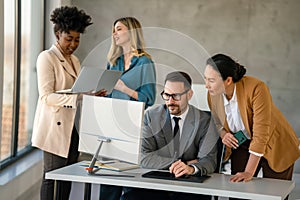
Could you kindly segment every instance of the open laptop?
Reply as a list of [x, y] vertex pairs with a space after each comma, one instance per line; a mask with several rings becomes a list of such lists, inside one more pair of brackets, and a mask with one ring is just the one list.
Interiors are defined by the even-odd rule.
[[88, 67], [84, 66], [81, 70], [79, 75], [72, 87], [71, 89], [68, 89], [56, 91], [56, 93], [68, 94], [72, 94], [88, 92], [95, 92], [100, 90], [103, 89], [107, 90], [107, 94], [110, 94], [112, 91], [119, 78], [121, 77], [122, 73], [121, 71], [112, 70], [108, 70], [100, 68], [94, 67]]

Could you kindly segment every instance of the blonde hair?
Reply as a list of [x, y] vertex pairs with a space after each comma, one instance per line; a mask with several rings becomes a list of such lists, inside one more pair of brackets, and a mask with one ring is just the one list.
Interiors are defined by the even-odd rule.
[[[140, 23], [136, 18], [132, 17], [123, 17], [125, 18], [120, 18], [116, 20], [113, 24], [112, 28], [112, 36], [114, 32], [115, 32], [115, 26], [117, 22], [120, 22], [125, 25], [128, 29], [130, 37], [130, 41], [132, 52], [133, 55], [138, 57], [144, 55], [151, 59], [151, 57], [145, 50], [145, 44], [141, 25]], [[107, 59], [111, 66], [116, 64], [116, 62], [117, 58], [121, 56], [123, 53], [122, 47], [116, 45], [113, 36], [112, 37], [112, 39], [111, 46], [107, 56]]]

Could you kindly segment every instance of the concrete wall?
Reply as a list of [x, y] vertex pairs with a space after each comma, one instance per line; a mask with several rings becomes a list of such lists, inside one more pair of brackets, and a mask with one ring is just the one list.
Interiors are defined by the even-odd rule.
[[[191, 0], [187, 1], [177, 0], [125, 0], [91, 0], [87, 1], [73, 0], [70, 3], [83, 9], [92, 16], [94, 24], [88, 28], [86, 33], [82, 37], [80, 47], [76, 53], [83, 62], [95, 46], [105, 43], [104, 48], [98, 52], [98, 56], [105, 60], [109, 45], [112, 22], [118, 18], [125, 16], [134, 16], [142, 23], [143, 27], [156, 27], [155, 33], [160, 36], [156, 41], [154, 35], [145, 34], [148, 47], [159, 70], [158, 79], [163, 80], [165, 73], [173, 69], [183, 69], [190, 73], [195, 82], [203, 82], [202, 73], [204, 69], [204, 63], [206, 56], [221, 52], [228, 54], [239, 60], [241, 64], [247, 66], [247, 74], [260, 78], [267, 83], [270, 88], [275, 103], [287, 118], [300, 137], [300, 128], [299, 117], [300, 109], [299, 105], [300, 97], [299, 85], [300, 67], [300, 42], [299, 38], [300, 32], [300, 26], [299, 22], [300, 16], [300, 1], [296, 0], [225, 0]], [[188, 57], [194, 52], [199, 53], [199, 60], [194, 60], [195, 56]], [[175, 31], [177, 36], [169, 38]], [[167, 33], [163, 33], [162, 29], [167, 29]], [[103, 60], [98, 65], [104, 65]], [[194, 46], [198, 46], [198, 49], [194, 50]], [[165, 44], [159, 47], [159, 43]]]

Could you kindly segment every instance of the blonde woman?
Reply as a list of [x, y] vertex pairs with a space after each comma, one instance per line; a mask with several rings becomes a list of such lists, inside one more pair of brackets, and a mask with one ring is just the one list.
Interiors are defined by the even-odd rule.
[[[154, 64], [149, 54], [145, 51], [145, 47], [141, 24], [138, 20], [132, 17], [125, 17], [116, 20], [113, 24], [112, 31], [112, 43], [107, 57], [108, 61], [107, 69], [122, 71], [123, 73], [109, 97], [113, 98], [130, 100], [144, 102], [145, 104], [145, 108], [154, 104], [156, 95], [156, 74]], [[119, 200], [122, 193], [123, 188], [119, 186], [101, 185], [100, 190], [100, 200]]]
[[154, 104], [156, 93], [156, 74], [154, 64], [149, 54], [145, 50], [145, 45], [141, 25], [139, 21], [132, 17], [119, 18], [113, 23], [112, 34], [112, 42], [110, 50], [107, 57], [108, 61], [107, 69], [122, 71], [123, 74], [117, 83], [114, 90], [109, 96], [113, 98], [139, 101], [144, 102], [146, 108]]

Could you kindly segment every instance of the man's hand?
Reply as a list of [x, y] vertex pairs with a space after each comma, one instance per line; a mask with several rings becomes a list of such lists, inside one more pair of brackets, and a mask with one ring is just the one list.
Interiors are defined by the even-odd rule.
[[185, 175], [190, 175], [194, 173], [194, 167], [192, 167], [186, 164], [180, 160], [179, 160], [175, 162], [170, 166], [169, 171], [169, 172], [174, 174], [176, 176], [174, 177], [179, 177]]
[[197, 159], [193, 159], [195, 160], [191, 160], [186, 162], [188, 164], [186, 165], [191, 165], [191, 164], [199, 162], [199, 160]]

